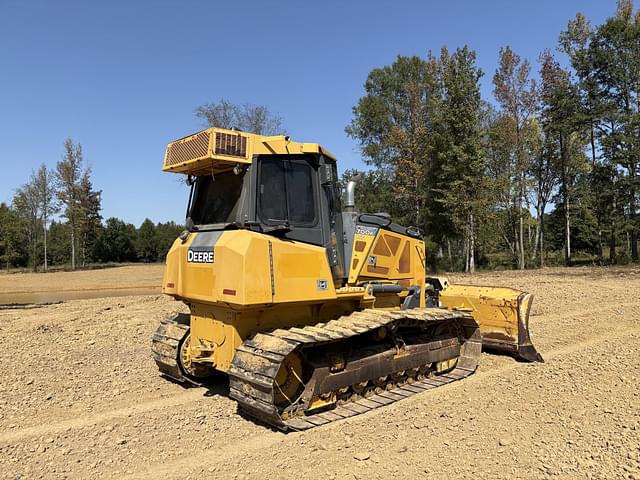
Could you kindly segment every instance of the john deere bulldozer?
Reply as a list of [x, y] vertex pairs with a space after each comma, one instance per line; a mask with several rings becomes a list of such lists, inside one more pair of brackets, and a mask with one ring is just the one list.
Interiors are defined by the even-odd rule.
[[167, 255], [162, 291], [189, 306], [190, 314], [178, 314], [162, 321], [152, 339], [153, 355], [162, 375], [185, 384], [205, 384], [225, 372], [229, 379], [230, 395], [245, 413], [282, 430], [302, 430], [369, 411], [469, 376], [476, 370], [482, 346], [507, 352], [525, 361], [543, 361], [529, 339], [528, 320], [532, 295], [512, 289], [449, 284], [445, 278], [426, 277], [425, 245], [419, 229], [397, 225], [384, 213], [358, 213], [354, 201], [355, 182], [350, 182], [342, 193], [337, 180], [336, 158], [318, 144], [298, 143], [285, 136], [263, 136], [239, 131], [211, 128], [168, 144], [162, 170], [184, 174], [191, 187], [185, 229]]

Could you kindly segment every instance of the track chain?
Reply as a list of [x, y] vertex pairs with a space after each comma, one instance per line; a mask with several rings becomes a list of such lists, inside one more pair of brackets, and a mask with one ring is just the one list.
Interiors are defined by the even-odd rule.
[[175, 314], [162, 320], [152, 338], [152, 350], [154, 359], [162, 375], [166, 376], [180, 383], [188, 385], [198, 385], [198, 383], [185, 376], [178, 362], [180, 344], [189, 332], [189, 314]]
[[[478, 365], [481, 348], [481, 336], [477, 324], [468, 313], [437, 308], [385, 311], [369, 309], [358, 312], [330, 321], [300, 328], [278, 329], [268, 333], [259, 333], [248, 339], [238, 348], [229, 372], [230, 384], [230, 396], [237, 401], [243, 410], [255, 417], [282, 430], [304, 430], [369, 411], [422, 392], [462, 379], [474, 373]], [[363, 398], [337, 406], [330, 410], [310, 415], [301, 415], [286, 419], [281, 417], [274, 403], [274, 381], [280, 367], [286, 356], [298, 348], [311, 345], [315, 346], [354, 337], [394, 323], [410, 326], [458, 319], [462, 323], [467, 339], [462, 347], [456, 367], [447, 373], [406, 384]]]

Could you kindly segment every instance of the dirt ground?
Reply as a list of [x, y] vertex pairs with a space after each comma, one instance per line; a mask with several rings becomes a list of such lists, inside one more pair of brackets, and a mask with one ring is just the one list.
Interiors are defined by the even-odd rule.
[[148, 264], [72, 272], [26, 273], [13, 274], [0, 271], [0, 294], [43, 292], [66, 290], [82, 290], [150, 287], [160, 286], [164, 264]]
[[145, 295], [160, 293], [164, 264], [148, 264], [69, 272], [29, 273], [16, 274], [0, 272], [0, 305], [53, 303], [61, 301], [110, 296], [137, 295]]
[[[0, 478], [163, 478], [287, 479], [464, 478], [615, 478], [640, 479], [640, 268], [594, 269], [548, 269], [540, 272], [502, 272], [450, 277], [458, 282], [512, 286], [535, 294], [531, 323], [532, 339], [547, 362], [543, 364], [522, 364], [506, 356], [483, 354], [479, 371], [470, 378], [343, 421], [300, 433], [282, 434], [237, 415], [224, 383], [211, 389], [186, 389], [160, 378], [150, 354], [150, 338], [160, 317], [184, 308], [162, 295], [78, 300], [36, 309], [0, 311], [0, 330], [2, 377], [0, 384]], [[83, 272], [62, 277], [64, 285], [104, 281]], [[13, 275], [10, 284], [14, 289], [41, 280]], [[142, 269], [129, 272], [124, 278], [136, 274], [160, 277]]]

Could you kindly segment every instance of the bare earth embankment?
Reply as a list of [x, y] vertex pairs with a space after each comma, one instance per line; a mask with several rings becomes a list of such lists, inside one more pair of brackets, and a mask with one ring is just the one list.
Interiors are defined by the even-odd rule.
[[[3, 369], [0, 385], [0, 478], [225, 478], [350, 479], [389, 478], [640, 478], [640, 268], [601, 269], [579, 268], [525, 272], [504, 272], [452, 277], [457, 282], [511, 286], [535, 293], [531, 324], [532, 339], [546, 360], [545, 364], [523, 364], [505, 356], [483, 354], [480, 370], [469, 379], [418, 395], [385, 408], [302, 433], [281, 434], [237, 415], [235, 403], [227, 398], [225, 383], [214, 389], [184, 389], [159, 377], [150, 354], [150, 337], [160, 317], [185, 307], [161, 295], [77, 300], [33, 310], [0, 310], [0, 361]], [[104, 278], [107, 270], [70, 274], [60, 279], [60, 289], [72, 284], [114, 286]], [[50, 274], [29, 278], [18, 275], [0, 276], [0, 288], [29, 288]], [[161, 269], [152, 272], [134, 266], [120, 280], [131, 282], [137, 273], [159, 283]]]
[[96, 297], [159, 293], [162, 279], [162, 273], [164, 266], [160, 264], [149, 264], [70, 272], [32, 273], [13, 274], [0, 272], [0, 305], [8, 304], [50, 303], [62, 300], [71, 300]]

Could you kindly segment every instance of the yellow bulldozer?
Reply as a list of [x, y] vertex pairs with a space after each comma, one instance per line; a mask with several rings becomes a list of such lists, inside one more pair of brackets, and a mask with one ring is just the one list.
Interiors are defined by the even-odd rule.
[[340, 190], [335, 157], [318, 144], [294, 142], [287, 136], [265, 136], [234, 130], [210, 128], [168, 144], [162, 170], [184, 174], [191, 188], [185, 228], [167, 255], [162, 291], [189, 306], [190, 314], [177, 314], [162, 321], [152, 339], [153, 355], [162, 375], [184, 384], [206, 384], [225, 372], [229, 379], [229, 394], [244, 412], [281, 430], [302, 430], [356, 415], [467, 377], [476, 371], [482, 346], [509, 353], [524, 361], [543, 361], [530, 341], [528, 323], [532, 295], [512, 289], [449, 284], [445, 278], [427, 277], [425, 243], [419, 229], [400, 226], [383, 213], [359, 213], [354, 204], [355, 181]]

